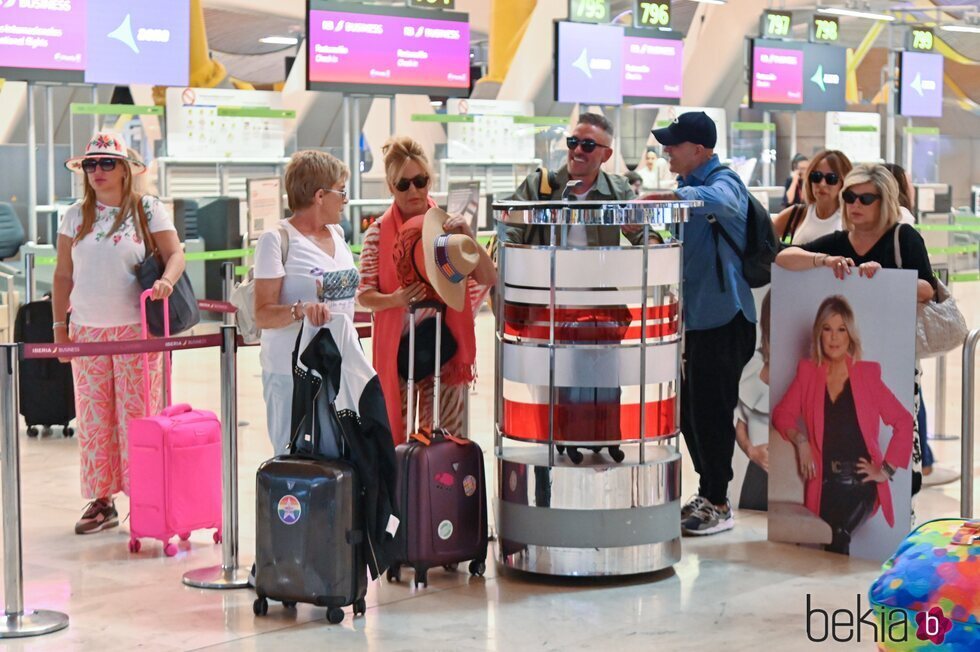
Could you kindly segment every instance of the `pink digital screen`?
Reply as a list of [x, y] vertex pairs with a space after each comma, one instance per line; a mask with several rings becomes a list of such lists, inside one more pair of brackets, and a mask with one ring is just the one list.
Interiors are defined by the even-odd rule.
[[381, 92], [387, 91], [440, 95], [467, 95], [470, 82], [470, 36], [467, 14], [384, 7], [384, 13], [372, 13], [381, 9], [358, 6], [358, 13], [337, 8], [315, 9], [328, 3], [314, 3], [308, 15], [308, 84], [310, 90]]
[[648, 101], [657, 101], [668, 104], [679, 102], [682, 94], [683, 50], [683, 41], [678, 39], [664, 39], [627, 35], [623, 39], [623, 74], [622, 91], [625, 101], [631, 102]]
[[765, 105], [761, 108], [798, 108], [803, 102], [803, 51], [785, 48], [763, 46], [757, 41], [752, 50], [751, 106]]
[[82, 81], [82, 73], [86, 64], [86, 0], [46, 0], [42, 1], [0, 0], [0, 77], [13, 80], [32, 81]]

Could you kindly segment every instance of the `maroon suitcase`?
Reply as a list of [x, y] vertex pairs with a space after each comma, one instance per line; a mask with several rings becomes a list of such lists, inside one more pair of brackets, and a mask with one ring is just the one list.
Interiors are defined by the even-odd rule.
[[[414, 309], [410, 322], [409, 377], [407, 381], [407, 395], [409, 403], [406, 418], [407, 441], [396, 448], [398, 476], [396, 498], [404, 521], [398, 536], [399, 559], [389, 567], [387, 574], [388, 581], [399, 581], [401, 566], [413, 567], [415, 571], [415, 586], [427, 585], [427, 573], [430, 568], [441, 566], [453, 572], [460, 562], [469, 561], [470, 575], [481, 576], [485, 573], [488, 541], [486, 482], [482, 449], [474, 442], [458, 438], [439, 428], [439, 364], [434, 375], [433, 433], [410, 434], [415, 420], [414, 399]], [[441, 333], [443, 305], [436, 315], [436, 334]], [[435, 360], [440, 360], [440, 337], [436, 337]]]

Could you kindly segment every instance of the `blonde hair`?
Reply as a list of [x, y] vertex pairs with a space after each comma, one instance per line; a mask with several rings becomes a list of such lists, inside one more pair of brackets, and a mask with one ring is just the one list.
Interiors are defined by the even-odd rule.
[[430, 183], [434, 175], [422, 145], [410, 137], [404, 136], [394, 136], [383, 145], [382, 150], [384, 157], [385, 175], [389, 186], [394, 187], [399, 180], [401, 172], [409, 162], [413, 161], [419, 165], [430, 179]]
[[838, 150], [824, 150], [815, 155], [807, 166], [804, 173], [803, 186], [803, 196], [807, 204], [813, 204], [817, 201], [809, 179], [810, 174], [823, 162], [826, 161], [832, 172], [836, 173], [842, 182], [851, 171], [853, 167], [852, 163], [844, 153]]
[[[136, 212], [142, 195], [134, 189], [134, 174], [131, 166], [125, 159], [117, 158], [117, 165], [122, 165], [124, 170], [122, 197], [118, 213], [107, 235], [113, 235], [131, 214], [138, 234], [142, 232]], [[73, 239], [78, 242], [92, 232], [96, 218], [96, 207], [97, 199], [95, 191], [90, 182], [87, 174], [83, 173], [84, 194], [81, 207], [82, 223], [80, 229]]]
[[289, 208], [293, 213], [313, 205], [316, 193], [320, 190], [332, 189], [338, 182], [346, 181], [349, 177], [349, 169], [345, 163], [328, 153], [314, 150], [303, 150], [293, 154], [285, 172], [284, 182]]
[[819, 365], [823, 363], [824, 357], [821, 341], [822, 326], [834, 315], [840, 316], [844, 322], [849, 338], [848, 354], [855, 360], [860, 360], [862, 351], [860, 336], [856, 324], [855, 316], [852, 308], [846, 298], [840, 295], [834, 295], [827, 298], [820, 304], [813, 323], [811, 349], [811, 357], [814, 362]]
[[847, 204], [843, 200], [843, 192], [853, 186], [868, 183], [873, 184], [881, 196], [880, 201], [879, 219], [877, 227], [889, 228], [900, 221], [899, 200], [899, 190], [897, 182], [891, 172], [881, 164], [859, 164], [845, 177], [841, 192], [842, 218], [842, 229], [849, 232], [853, 226], [849, 217]]

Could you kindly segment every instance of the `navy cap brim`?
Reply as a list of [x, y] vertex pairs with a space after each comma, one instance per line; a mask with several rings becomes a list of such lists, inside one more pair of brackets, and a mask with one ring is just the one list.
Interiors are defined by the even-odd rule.
[[651, 132], [655, 138], [661, 145], [668, 146], [673, 146], [684, 142], [669, 126], [664, 128], [651, 130]]

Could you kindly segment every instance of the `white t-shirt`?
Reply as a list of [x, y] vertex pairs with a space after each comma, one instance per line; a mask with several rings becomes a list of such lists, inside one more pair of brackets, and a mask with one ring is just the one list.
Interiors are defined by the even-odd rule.
[[841, 211], [839, 207], [829, 218], [821, 219], [816, 215], [815, 204], [806, 206], [806, 212], [802, 221], [797, 227], [791, 241], [792, 245], [801, 245], [806, 244], [820, 237], [842, 230]]
[[[120, 209], [96, 202], [96, 217], [92, 231], [72, 246], [73, 286], [70, 296], [72, 322], [84, 326], [105, 328], [141, 323], [139, 300], [142, 290], [136, 277], [135, 268], [145, 258], [146, 249], [137, 229], [134, 215], [130, 215], [113, 234], [108, 234]], [[161, 202], [156, 197], [144, 196], [142, 201], [150, 232], [175, 231], [172, 219]], [[82, 223], [81, 201], [68, 208], [58, 233], [73, 239], [81, 229]]]
[[[260, 237], [256, 248], [254, 274], [255, 279], [284, 279], [278, 303], [289, 306], [297, 301], [326, 302], [331, 312], [347, 314], [353, 321], [355, 294], [360, 281], [352, 253], [346, 243], [340, 225], [332, 225], [329, 230], [333, 236], [335, 248], [334, 257], [330, 257], [312, 241], [294, 228], [286, 219], [279, 224], [283, 224], [290, 238], [285, 269], [282, 263], [280, 230], [276, 228], [268, 230]], [[271, 373], [288, 375], [292, 373], [291, 358], [301, 324], [295, 323], [282, 328], [262, 329], [260, 359], [262, 369]]]

